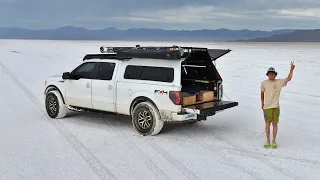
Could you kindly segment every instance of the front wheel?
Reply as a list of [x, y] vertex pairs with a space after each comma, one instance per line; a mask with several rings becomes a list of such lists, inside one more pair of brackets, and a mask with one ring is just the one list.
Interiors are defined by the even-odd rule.
[[158, 110], [149, 102], [142, 102], [137, 105], [134, 109], [132, 113], [132, 121], [135, 131], [136, 131], [140, 134], [145, 136], [148, 135], [155, 135], [159, 133], [162, 130], [164, 123], [161, 119], [160, 121], [160, 116]]
[[64, 104], [63, 103], [62, 98], [59, 92], [57, 91], [51, 91], [46, 94], [45, 105], [47, 113], [51, 118], [55, 118], [58, 119], [63, 118], [67, 115], [68, 109], [66, 105]]

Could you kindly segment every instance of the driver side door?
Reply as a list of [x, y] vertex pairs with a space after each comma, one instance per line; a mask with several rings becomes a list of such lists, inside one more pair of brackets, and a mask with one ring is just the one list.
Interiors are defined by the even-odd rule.
[[91, 98], [92, 90], [92, 81], [96, 76], [98, 63], [94, 62], [87, 62], [82, 64], [73, 71], [70, 74], [71, 79], [67, 79], [65, 82], [66, 92], [66, 100], [69, 105], [78, 107], [87, 108], [92, 108], [92, 101], [91, 103], [92, 97]]

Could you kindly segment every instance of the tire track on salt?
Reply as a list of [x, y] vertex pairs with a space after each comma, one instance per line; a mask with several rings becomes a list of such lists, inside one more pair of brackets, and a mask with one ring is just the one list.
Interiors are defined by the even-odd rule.
[[[209, 145], [209, 144], [203, 141], [195, 139], [191, 136], [189, 135], [183, 130], [176, 129], [176, 130], [181, 132], [192, 141], [195, 141], [203, 145], [209, 150], [215, 153], [217, 153], [217, 151], [215, 151], [211, 148], [215, 148], [218, 147], [222, 149], [234, 151], [242, 154], [240, 155], [243, 156], [254, 159], [277, 171], [290, 178], [291, 179], [295, 179], [295, 177], [293, 177], [288, 173], [285, 172], [284, 169], [278, 166], [276, 166], [271, 163], [266, 161], [261, 157], [259, 156], [263, 156], [267, 155], [262, 153], [256, 154], [255, 153], [244, 149], [236, 145], [235, 144], [219, 135], [219, 136], [218, 140], [224, 142], [232, 147], [233, 148], [222, 147], [224, 146], [219, 146], [213, 147], [213, 145]], [[245, 172], [249, 172], [255, 179], [257, 179], [256, 175], [253, 171], [247, 170], [245, 168], [238, 166], [233, 165], [235, 164], [229, 164], [231, 163], [223, 162], [235, 168], [241, 168], [239, 169]], [[269, 154], [269, 155], [266, 156], [272, 156], [272, 158], [281, 159], [286, 159], [284, 158], [278, 158], [273, 156]], [[212, 136], [212, 134], [207, 132], [204, 129], [204, 131], [207, 135]], [[213, 137], [217, 139], [214, 135]], [[300, 162], [302, 161], [297, 161]]]
[[[118, 125], [113, 122], [115, 121], [108, 121], [105, 116], [101, 116], [100, 118], [105, 122], [108, 127], [115, 128], [118, 133], [116, 134], [118, 135], [124, 140], [129, 147], [130, 150], [134, 151], [136, 155], [140, 156], [141, 159], [146, 159], [149, 161], [145, 161], [146, 165], [149, 170], [153, 172], [157, 175], [160, 175], [159, 179], [170, 179], [168, 175], [158, 166], [156, 164], [148, 155], [141, 150], [137, 144], [132, 141], [128, 140], [128, 138], [129, 136], [126, 137], [119, 127], [119, 123]], [[120, 121], [124, 122], [124, 121], [121, 117], [121, 116], [116, 115], [115, 118], [119, 118], [121, 119]], [[142, 155], [143, 154], [145, 155]]]
[[[248, 170], [240, 166], [233, 164], [232, 164], [227, 161], [218, 160], [222, 163], [230, 167], [241, 171], [248, 175], [254, 179], [258, 179], [257, 180], [261, 179], [258, 174], [257, 174], [253, 171], [252, 170]], [[195, 139], [190, 136], [184, 131], [180, 130], [176, 128], [175, 129], [180, 132], [189, 139], [189, 141], [193, 142], [197, 142], [198, 145], [201, 144], [210, 151], [216, 153], [218, 152], [216, 151], [212, 151], [214, 150], [210, 148], [209, 149], [210, 145], [200, 140], [200, 141]], [[223, 149], [228, 150], [234, 148], [224, 148], [224, 147], [220, 149]], [[221, 141], [220, 138], [219, 140]]]
[[[105, 177], [108, 173], [111, 178], [116, 179], [116, 177], [97, 159], [79, 140], [68, 130], [58, 121], [53, 121], [46, 117], [42, 118], [49, 120], [55, 127], [67, 140], [72, 146], [84, 159], [90, 166], [99, 176], [101, 179], [105, 179]], [[186, 167], [178, 161], [174, 159], [171, 155], [162, 148], [156, 145], [146, 141], [149, 145], [163, 157], [174, 166], [182, 173], [190, 179], [195, 180], [195, 179], [201, 179], [198, 177]], [[29, 98], [39, 109], [42, 113], [47, 114], [43, 109], [43, 107], [36, 97], [18, 80], [4, 64], [0, 60], [0, 64], [6, 72], [23, 91]], [[153, 162], [153, 167], [157, 166]], [[163, 172], [160, 168], [159, 172]], [[167, 175], [164, 176], [168, 177]]]
[[[238, 152], [243, 153], [252, 154], [263, 157], [266, 156], [268, 156], [272, 158], [284, 160], [290, 160], [302, 163], [312, 164], [315, 165], [319, 165], [320, 163], [318, 160], [307, 159], [303, 158], [286, 157], [282, 157], [270, 154], [266, 154], [258, 152], [256, 152], [244, 149], [240, 147], [237, 147], [239, 148], [233, 146], [227, 142], [223, 141], [227, 138], [224, 138], [219, 135], [218, 134], [219, 138], [215, 137], [217, 140], [227, 143], [227, 144], [232, 147], [228, 147], [217, 145], [211, 145], [200, 140], [197, 140], [192, 137], [186, 133], [186, 132], [176, 128], [173, 128], [180, 132], [184, 134], [189, 140], [191, 142], [200, 142], [204, 143], [205, 146], [217, 149], [223, 149]], [[213, 136], [211, 133], [205, 132], [208, 135]]]
[[[41, 117], [44, 119], [50, 121], [53, 125], [58, 131], [69, 143], [72, 147], [84, 160], [100, 178], [104, 180], [111, 179], [117, 179], [115, 175], [96, 158], [78, 139], [66, 128], [65, 128], [61, 122], [57, 120], [53, 120], [50, 118], [43, 116]], [[41, 103], [14, 75], [0, 60], [0, 65], [5, 73], [9, 75], [11, 78], [21, 89], [40, 111], [44, 114], [46, 114]]]
[[184, 165], [180, 162], [172, 157], [169, 153], [160, 146], [159, 145], [155, 143], [150, 141], [151, 140], [144, 140], [149, 143], [148, 144], [162, 156], [173, 165], [181, 172], [186, 174], [184, 175], [186, 176], [191, 180], [200, 180], [200, 178], [196, 175]]
[[[165, 159], [173, 166], [177, 169], [189, 179], [192, 180], [200, 180], [200, 178], [184, 165], [173, 157], [172, 156], [172, 155], [160, 146], [152, 141], [148, 139], [141, 139], [143, 140], [160, 155]], [[121, 121], [121, 124], [125, 125], [124, 122], [123, 118]]]

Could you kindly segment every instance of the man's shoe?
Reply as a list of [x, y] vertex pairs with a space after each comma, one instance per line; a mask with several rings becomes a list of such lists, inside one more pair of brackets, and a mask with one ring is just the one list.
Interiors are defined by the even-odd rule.
[[272, 146], [273, 149], [276, 149], [277, 148], [277, 144], [275, 143], [273, 143]]
[[270, 143], [266, 142], [264, 145], [264, 148], [268, 148], [267, 149], [270, 147]]

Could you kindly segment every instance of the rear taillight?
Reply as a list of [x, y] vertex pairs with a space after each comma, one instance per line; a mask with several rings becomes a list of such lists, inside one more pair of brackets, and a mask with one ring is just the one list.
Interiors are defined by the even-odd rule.
[[223, 86], [221, 83], [219, 86], [219, 100], [222, 100], [223, 96]]
[[214, 91], [218, 90], [217, 89], [217, 84], [215, 82], [213, 86]]
[[182, 103], [182, 93], [179, 91], [170, 91], [169, 93], [169, 97], [172, 102], [176, 105], [181, 105]]

